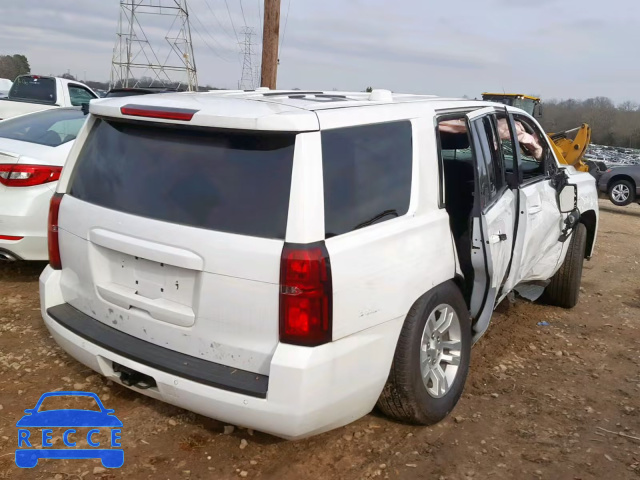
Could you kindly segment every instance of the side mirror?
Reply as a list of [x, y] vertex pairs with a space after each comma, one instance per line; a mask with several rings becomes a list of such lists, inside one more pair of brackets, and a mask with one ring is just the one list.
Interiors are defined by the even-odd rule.
[[23, 411], [27, 414], [32, 414], [34, 413], [34, 409], [26, 409]]
[[558, 194], [558, 203], [559, 209], [561, 213], [568, 213], [572, 212], [577, 209], [577, 186], [572, 184], [566, 184]]

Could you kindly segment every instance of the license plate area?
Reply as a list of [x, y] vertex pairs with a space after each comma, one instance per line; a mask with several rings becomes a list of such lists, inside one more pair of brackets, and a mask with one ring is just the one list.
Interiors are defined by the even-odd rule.
[[135, 290], [136, 294], [142, 297], [150, 299], [162, 299], [188, 306], [192, 306], [196, 280], [197, 272], [159, 262], [155, 262], [139, 257], [112, 251], [111, 255], [116, 258], [110, 259], [112, 279], [110, 281], [116, 284]]
[[196, 315], [193, 307], [198, 283], [200, 279], [198, 271], [180, 267], [159, 261], [155, 261], [93, 244], [95, 262], [92, 266], [92, 272], [97, 293], [100, 299], [111, 306], [115, 305], [133, 313], [146, 314], [157, 320], [183, 327], [193, 327]]

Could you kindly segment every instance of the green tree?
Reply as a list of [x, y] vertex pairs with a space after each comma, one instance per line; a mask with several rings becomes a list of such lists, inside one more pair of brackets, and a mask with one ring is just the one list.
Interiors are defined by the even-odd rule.
[[0, 78], [6, 78], [12, 81], [18, 76], [30, 73], [30, 66], [26, 56], [19, 54], [13, 55], [0, 55]]

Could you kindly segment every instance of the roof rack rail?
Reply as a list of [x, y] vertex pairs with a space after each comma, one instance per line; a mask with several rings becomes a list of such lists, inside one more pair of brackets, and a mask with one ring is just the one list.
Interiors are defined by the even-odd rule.
[[268, 96], [286, 96], [295, 95], [299, 96], [314, 95], [321, 95], [326, 92], [320, 91], [299, 91], [293, 90], [295, 91], [284, 91], [264, 93], [263, 96], [267, 97]]

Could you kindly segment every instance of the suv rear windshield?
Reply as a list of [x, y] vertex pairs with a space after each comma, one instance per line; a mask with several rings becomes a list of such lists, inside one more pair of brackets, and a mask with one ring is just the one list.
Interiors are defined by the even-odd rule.
[[197, 130], [171, 126], [146, 125], [97, 119], [79, 155], [72, 178], [70, 194], [78, 199], [111, 209], [131, 214], [163, 221], [237, 234], [268, 238], [284, 239], [288, 215], [295, 137], [293, 133], [235, 132], [216, 130]]
[[33, 76], [20, 76], [15, 81], [8, 95], [11, 100], [24, 100], [55, 104], [56, 100], [56, 82], [54, 78]]

